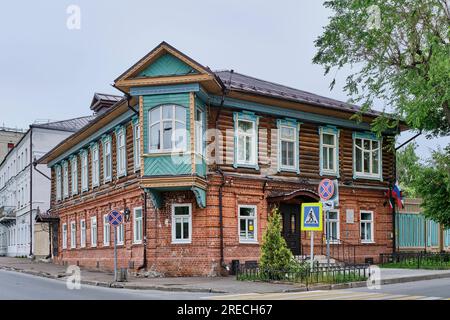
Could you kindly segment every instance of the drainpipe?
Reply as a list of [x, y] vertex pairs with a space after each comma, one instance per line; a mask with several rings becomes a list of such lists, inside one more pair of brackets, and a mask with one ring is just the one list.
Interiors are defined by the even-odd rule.
[[144, 188], [144, 193], [143, 198], [144, 196], [143, 215], [143, 264], [137, 268], [138, 271], [147, 268], [147, 257], [146, 253], [147, 245], [147, 193]]
[[32, 141], [33, 129], [31, 125], [30, 127], [30, 148], [29, 146], [30, 152], [30, 160], [29, 158], [30, 164], [30, 189], [29, 187], [30, 193], [29, 198], [30, 214], [30, 220], [29, 218], [30, 225], [30, 229], [29, 227], [30, 233], [30, 245], [29, 243], [30, 249], [29, 254], [31, 258], [33, 255], [33, 219], [33, 169], [33, 156]]
[[223, 188], [225, 184], [225, 179], [223, 171], [219, 168], [218, 167], [217, 172], [221, 175], [222, 179], [221, 185], [219, 187], [219, 216], [220, 236], [220, 265], [223, 269], [224, 268], [226, 267], [224, 261], [224, 246], [223, 225]]

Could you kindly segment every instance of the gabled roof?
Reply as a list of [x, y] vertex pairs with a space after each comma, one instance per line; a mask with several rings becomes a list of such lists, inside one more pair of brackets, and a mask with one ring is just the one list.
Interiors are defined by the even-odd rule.
[[90, 108], [92, 110], [96, 113], [99, 112], [103, 112], [103, 111], [108, 109], [116, 103], [120, 101], [125, 98], [122, 96], [109, 94], [95, 93], [91, 103]]
[[[228, 90], [231, 90], [260, 95], [293, 101], [303, 103], [317, 105], [327, 108], [331, 108], [344, 111], [355, 113], [361, 110], [359, 106], [340, 101], [308, 92], [271, 82], [263, 80], [228, 70], [223, 70], [221, 71], [215, 71], [215, 73], [221, 80]], [[364, 114], [375, 116], [379, 114], [377, 111], [369, 111]]]
[[70, 119], [66, 120], [51, 122], [46, 123], [32, 124], [31, 127], [36, 128], [40, 128], [58, 130], [73, 132], [75, 132], [81, 129], [95, 119], [95, 115], [90, 115], [92, 116], [87, 116]]

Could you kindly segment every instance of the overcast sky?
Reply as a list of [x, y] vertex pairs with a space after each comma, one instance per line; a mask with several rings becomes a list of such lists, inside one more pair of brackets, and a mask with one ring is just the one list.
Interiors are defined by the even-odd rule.
[[[110, 86], [114, 79], [157, 45], [164, 40], [201, 63], [213, 69], [233, 69], [238, 72], [345, 101], [349, 99], [342, 90], [343, 71], [338, 76], [339, 80], [333, 92], [329, 90], [330, 78], [323, 77], [323, 68], [311, 63], [315, 50], [313, 42], [321, 33], [330, 13], [322, 5], [322, 1], [316, 0], [288, 1], [244, 0], [147, 1], [141, 0], [114, 1], [98, 0], [50, 0], [30, 1], [17, 0], [4, 2], [0, 11], [0, 93], [0, 126], [26, 128], [37, 119], [61, 120], [90, 114], [89, 105], [94, 92], [121, 94]], [[77, 5], [81, 10], [81, 30], [68, 30], [66, 23], [69, 16], [66, 11], [69, 5]], [[419, 153], [425, 157], [431, 148], [450, 143], [448, 138], [428, 141], [419, 137]], [[402, 135], [402, 141], [411, 135]]]

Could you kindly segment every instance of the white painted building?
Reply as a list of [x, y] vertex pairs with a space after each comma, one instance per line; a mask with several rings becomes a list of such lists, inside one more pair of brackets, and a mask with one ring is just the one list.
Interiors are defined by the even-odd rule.
[[[33, 124], [18, 143], [9, 152], [0, 164], [0, 255], [15, 256], [47, 256], [49, 252], [48, 228], [35, 222], [37, 212], [45, 212], [49, 209], [50, 201], [50, 190], [51, 186], [49, 178], [50, 170], [46, 165], [33, 165], [34, 161], [38, 159], [62, 141], [91, 121], [95, 116], [89, 116], [62, 121]], [[38, 244], [34, 239], [39, 239]], [[43, 232], [48, 235], [39, 234]]]

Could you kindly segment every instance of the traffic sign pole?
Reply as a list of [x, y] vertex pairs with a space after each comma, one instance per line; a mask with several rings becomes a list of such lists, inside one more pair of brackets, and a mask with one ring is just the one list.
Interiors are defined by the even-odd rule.
[[117, 225], [115, 225], [114, 228], [114, 282], [117, 282]]
[[310, 265], [311, 271], [313, 270], [314, 266], [314, 231], [311, 231], [310, 234], [311, 234], [310, 247]]
[[329, 234], [330, 230], [329, 217], [329, 210], [325, 211], [325, 217], [326, 225], [325, 223], [326, 229], [326, 242], [327, 260], [327, 266], [330, 267], [330, 238]]

